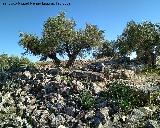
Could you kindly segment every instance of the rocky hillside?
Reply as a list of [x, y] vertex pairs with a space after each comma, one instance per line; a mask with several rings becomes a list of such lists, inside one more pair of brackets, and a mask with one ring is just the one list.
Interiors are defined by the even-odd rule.
[[160, 128], [160, 81], [159, 76], [152, 77], [141, 76], [140, 71], [122, 67], [118, 67], [108, 60], [105, 59], [93, 62], [77, 62], [71, 69], [67, 69], [60, 67], [54, 67], [53, 65], [39, 66], [39, 68], [20, 68], [14, 71], [0, 72], [0, 126], [3, 128], [10, 127], [23, 128], [137, 128], [141, 127], [152, 128]]

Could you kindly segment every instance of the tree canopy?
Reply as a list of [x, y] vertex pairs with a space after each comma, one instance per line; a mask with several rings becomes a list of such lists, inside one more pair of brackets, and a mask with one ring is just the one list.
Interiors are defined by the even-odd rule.
[[98, 48], [93, 54], [93, 56], [97, 59], [105, 57], [113, 57], [115, 55], [114, 42], [113, 41], [109, 41], [107, 40], [103, 43], [102, 44], [99, 48], [98, 46]]
[[126, 27], [123, 32], [118, 38], [116, 42], [116, 46], [118, 47], [119, 53], [119, 54], [124, 55], [130, 54], [130, 53], [135, 51], [137, 54], [137, 58], [140, 60], [145, 61], [145, 64], [149, 64], [153, 65], [155, 64], [153, 61], [154, 56], [159, 54], [160, 48], [160, 25], [158, 24], [147, 21], [140, 23], [136, 23], [135, 21], [132, 21], [128, 22]]
[[101, 45], [104, 40], [104, 34], [103, 36], [104, 31], [100, 30], [96, 25], [88, 24], [87, 23], [84, 29], [76, 29], [76, 22], [72, 19], [70, 19], [66, 18], [65, 14], [66, 13], [62, 12], [58, 15], [54, 17], [49, 17], [47, 21], [44, 23], [43, 28], [42, 37], [40, 38], [37, 36], [32, 34], [22, 33], [20, 34], [21, 40], [20, 38], [19, 45], [21, 46], [25, 49], [25, 53], [31, 53], [35, 55], [39, 55], [43, 56], [48, 57], [54, 60], [54, 62], [58, 65], [60, 64], [60, 60], [57, 58], [57, 54], [62, 55], [60, 56], [66, 55], [69, 57], [68, 64], [67, 62], [67, 67], [71, 66], [78, 55], [82, 55], [86, 52], [89, 52], [91, 49]]

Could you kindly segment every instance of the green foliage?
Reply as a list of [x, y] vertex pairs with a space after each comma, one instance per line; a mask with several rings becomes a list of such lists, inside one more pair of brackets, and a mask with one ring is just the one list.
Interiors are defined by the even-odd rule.
[[119, 50], [119, 53], [122, 55], [130, 54], [132, 52], [136, 51], [137, 55], [137, 58], [141, 60], [146, 61], [147, 64], [156, 63], [154, 62], [153, 61], [153, 54], [155, 51], [155, 55], [159, 55], [160, 47], [160, 25], [150, 22], [147, 21], [142, 23], [137, 23], [133, 21], [129, 21], [131, 22], [128, 22], [126, 27], [123, 32], [118, 38], [116, 42], [116, 45]]
[[157, 92], [152, 92], [150, 95], [150, 104], [154, 105], [155, 106], [159, 106], [160, 108], [160, 101], [157, 100], [160, 99], [160, 91], [155, 91]]
[[84, 90], [86, 91], [81, 91], [80, 94], [80, 98], [82, 106], [86, 109], [88, 109], [92, 108], [95, 104], [95, 99], [92, 95], [89, 90]]
[[4, 72], [10, 70], [15, 70], [21, 67], [34, 67], [34, 63], [32, 63], [29, 59], [22, 57], [20, 58], [16, 56], [9, 56], [6, 54], [1, 54], [0, 57], [0, 68], [1, 72]]
[[[40, 62], [35, 62], [36, 67], [39, 68], [43, 68], [52, 64], [52, 62], [48, 61], [44, 61]], [[54, 65], [53, 64], [53, 66], [54, 66]]]
[[9, 68], [8, 61], [8, 55], [7, 54], [3, 54], [1, 55], [0, 56], [0, 68], [1, 72], [3, 72]]
[[153, 66], [155, 67], [151, 66], [147, 66], [143, 68], [142, 72], [148, 74], [148, 73], [150, 74], [157, 73], [155, 74], [160, 75], [160, 67]]
[[19, 42], [20, 47], [21, 46], [26, 50], [24, 54], [29, 53], [33, 53], [35, 55], [39, 55], [41, 51], [41, 47], [39, 38], [36, 36], [31, 34], [21, 33], [20, 34], [21, 40]]
[[63, 76], [61, 77], [62, 81], [65, 81], [67, 85], [68, 86], [72, 86], [72, 84], [73, 78], [72, 78], [68, 76]]
[[114, 48], [113, 43], [109, 42], [110, 41], [105, 41], [102, 45], [102, 46], [97, 49], [96, 52], [93, 53], [93, 56], [98, 59], [99, 58], [106, 57], [110, 57], [114, 56], [115, 52], [114, 53]]
[[[121, 106], [125, 108], [129, 108], [131, 106], [131, 102], [134, 102], [134, 100], [132, 96], [133, 95], [132, 92], [134, 92], [129, 88], [131, 87], [126, 86], [122, 83], [113, 83], [112, 87], [111, 85], [110, 87], [107, 95], [109, 96], [107, 97], [114, 99], [112, 100], [117, 100], [119, 102]], [[128, 96], [129, 93], [131, 93], [132, 95]]]
[[158, 122], [160, 118], [159, 114], [160, 110], [160, 106], [159, 109], [158, 107], [154, 113], [153, 113], [151, 118], [153, 119], [151, 120], [157, 120]]
[[17, 83], [12, 82], [14, 81], [7, 80], [3, 83], [1, 83], [0, 90], [1, 90], [4, 92], [2, 93], [11, 92], [19, 88], [20, 88], [21, 85]]
[[56, 54], [62, 55], [60, 56], [66, 55], [70, 58], [67, 64], [67, 67], [71, 66], [75, 60], [77, 56], [83, 55], [84, 53], [88, 52], [102, 43], [104, 38], [103, 31], [99, 29], [96, 25], [86, 24], [85, 28], [83, 29], [76, 29], [76, 24], [74, 20], [68, 19], [66, 18], [65, 13], [64, 14], [63, 12], [58, 15], [54, 17], [49, 17], [47, 21], [44, 24], [43, 28], [42, 37], [40, 38], [32, 34], [21, 33], [20, 38], [19, 45], [23, 47], [26, 51], [25, 53], [31, 53], [35, 55], [40, 55], [49, 57], [59, 64], [59, 60], [56, 56]]
[[123, 110], [129, 110], [136, 107], [142, 107], [149, 103], [149, 94], [141, 91], [137, 90], [136, 89], [126, 85], [125, 83], [117, 81], [110, 83], [109, 88], [107, 91], [101, 93], [102, 98], [103, 97], [107, 97], [105, 98], [118, 102], [120, 106]]

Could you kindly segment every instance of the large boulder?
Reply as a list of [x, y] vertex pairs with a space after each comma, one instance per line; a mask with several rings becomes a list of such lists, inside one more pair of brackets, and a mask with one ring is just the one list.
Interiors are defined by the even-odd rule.
[[70, 69], [65, 69], [62, 67], [59, 67], [55, 68], [49, 68], [46, 70], [47, 74], [54, 76], [57, 75], [68, 75], [70, 71], [68, 70]]
[[128, 78], [132, 78], [131, 79], [135, 77], [136, 75], [134, 71], [132, 70], [124, 70], [123, 69], [122, 74]]
[[60, 73], [61, 70], [58, 68], [51, 68], [48, 70], [48, 74], [54, 76]]
[[79, 80], [88, 80], [93, 82], [96, 81], [104, 81], [105, 79], [104, 75], [100, 73], [89, 71], [87, 71], [75, 70], [71, 72], [70, 75], [70, 76], [75, 78]]
[[97, 63], [93, 63], [87, 66], [87, 70], [88, 69], [91, 71], [97, 72], [101, 72], [103, 67], [102, 63], [100, 62], [95, 62]]

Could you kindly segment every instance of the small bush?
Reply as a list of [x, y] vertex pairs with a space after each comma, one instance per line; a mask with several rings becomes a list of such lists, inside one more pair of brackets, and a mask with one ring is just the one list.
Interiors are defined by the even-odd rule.
[[126, 84], [121, 82], [115, 81], [116, 82], [112, 82], [109, 86], [109, 89], [106, 91], [102, 93], [101, 94], [102, 97], [106, 97], [107, 99], [112, 100], [118, 102], [120, 106], [123, 110], [127, 110], [132, 109], [138, 107], [142, 107], [149, 103], [149, 94], [142, 91], [138, 90], [126, 85]]
[[16, 90], [21, 87], [21, 85], [12, 81], [8, 80], [4, 81], [6, 82], [0, 84], [0, 90], [2, 90], [4, 92], [11, 92], [15, 90]]
[[34, 63], [32, 62], [28, 59], [24, 57], [10, 56], [9, 56], [6, 54], [1, 54], [0, 57], [0, 68], [1, 72], [3, 72], [11, 70], [17, 70], [19, 68], [34, 67]]
[[160, 106], [160, 91], [155, 91], [154, 93], [153, 91], [150, 95], [150, 104], [155, 105], [153, 106], [157, 105], [155, 106]]
[[8, 59], [8, 55], [7, 54], [3, 54], [1, 55], [0, 56], [0, 68], [1, 72], [3, 72], [9, 68]]
[[95, 103], [95, 99], [90, 92], [91, 91], [86, 90], [81, 92], [80, 93], [80, 98], [82, 106], [86, 109], [90, 109], [90, 108], [94, 107]]
[[159, 75], [160, 75], [160, 67], [156, 66], [147, 66], [143, 68], [142, 72], [145, 73], [149, 73], [150, 74], [155, 73]]

